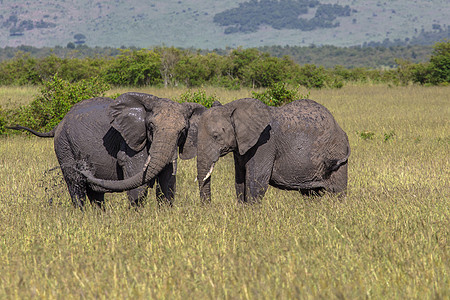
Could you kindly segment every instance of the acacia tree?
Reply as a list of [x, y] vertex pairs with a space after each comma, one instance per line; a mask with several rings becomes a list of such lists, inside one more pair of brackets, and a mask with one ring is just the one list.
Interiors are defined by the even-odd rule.
[[76, 35], [75, 33], [74, 38], [76, 41], [75, 43], [80, 44], [84, 43], [84, 41], [86, 38], [86, 36], [80, 33], [77, 34]]

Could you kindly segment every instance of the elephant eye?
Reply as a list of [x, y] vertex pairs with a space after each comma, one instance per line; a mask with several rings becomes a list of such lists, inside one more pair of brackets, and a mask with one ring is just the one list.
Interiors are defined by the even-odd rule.
[[153, 122], [149, 120], [147, 122], [147, 127], [150, 129], [152, 129], [154, 126]]

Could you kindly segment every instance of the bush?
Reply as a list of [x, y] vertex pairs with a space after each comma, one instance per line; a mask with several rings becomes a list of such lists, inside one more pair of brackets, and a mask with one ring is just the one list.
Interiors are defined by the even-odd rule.
[[368, 131], [360, 131], [362, 132], [357, 132], [357, 133], [361, 139], [366, 140], [372, 140], [374, 138], [375, 134], [374, 132]]
[[175, 67], [175, 77], [178, 82], [180, 82], [188, 87], [196, 87], [205, 84], [213, 78], [215, 74], [214, 70], [214, 66], [216, 62], [213, 56], [209, 55], [187, 54], [178, 61]]
[[267, 54], [263, 53], [261, 57], [253, 61], [242, 69], [243, 74], [242, 79], [244, 84], [253, 88], [262, 87], [270, 87], [274, 84], [288, 79], [294, 64], [292, 61], [287, 58], [280, 59], [275, 57], [271, 57]]
[[51, 80], [54, 74], [58, 73], [61, 78], [70, 82], [75, 82], [83, 79], [87, 79], [92, 77], [99, 76], [101, 68], [105, 65], [105, 59], [99, 58], [92, 59], [90, 58], [81, 59], [73, 58], [60, 58], [53, 54], [39, 59], [31, 57], [29, 53], [24, 53], [19, 51], [12, 60], [0, 62], [0, 83], [3, 85], [41, 85], [45, 81]]
[[104, 77], [105, 81], [111, 84], [125, 86], [136, 86], [155, 85], [162, 84], [163, 80], [160, 72], [161, 62], [160, 54], [149, 50], [140, 50], [134, 51], [126, 50], [122, 50], [122, 54], [112, 61], [108, 68], [104, 72]]
[[6, 113], [2, 108], [0, 105], [0, 135], [4, 134], [5, 133], [6, 121], [7, 118]]
[[414, 64], [410, 64], [410, 71], [413, 82], [422, 84], [427, 85], [431, 85], [448, 84], [450, 81], [450, 41], [447, 40], [443, 42], [435, 44], [433, 52], [429, 62], [425, 63]]
[[314, 65], [309, 65], [307, 64], [300, 68], [297, 77], [297, 83], [308, 88], [321, 88], [325, 87], [325, 85], [328, 79], [327, 72], [322, 66], [318, 67]]
[[40, 82], [40, 78], [38, 73], [36, 69], [37, 60], [29, 55], [30, 54], [19, 51], [15, 55], [13, 59], [6, 61], [0, 63], [0, 81], [1, 85], [16, 85], [39, 84]]
[[86, 80], [82, 80], [76, 83], [71, 83], [60, 78], [55, 74], [52, 79], [46, 82], [40, 91], [40, 95], [35, 98], [30, 105], [21, 107], [16, 112], [12, 114], [12, 122], [19, 124], [41, 131], [49, 131], [58, 124], [73, 105], [82, 100], [98, 96], [103, 96], [105, 91], [109, 90], [109, 86], [96, 77]]
[[180, 103], [187, 102], [192, 102], [200, 104], [206, 107], [207, 108], [211, 108], [214, 102], [218, 100], [216, 96], [207, 96], [205, 91], [201, 88], [200, 90], [192, 92], [193, 91], [189, 90], [181, 95], [180, 98], [176, 99], [175, 100]]
[[252, 93], [253, 97], [263, 102], [267, 105], [272, 106], [280, 106], [286, 104], [295, 100], [300, 99], [308, 98], [310, 94], [309, 91], [307, 95], [303, 95], [296, 89], [289, 89], [286, 83], [279, 82], [274, 84], [264, 92], [258, 93], [253, 91]]
[[443, 83], [450, 83], [450, 39], [440, 43], [435, 43], [433, 53], [430, 60], [431, 75], [430, 83], [435, 85]]

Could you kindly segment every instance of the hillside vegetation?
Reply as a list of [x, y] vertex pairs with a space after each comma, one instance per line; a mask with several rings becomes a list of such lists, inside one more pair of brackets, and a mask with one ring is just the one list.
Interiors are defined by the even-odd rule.
[[0, 7], [0, 45], [13, 47], [24, 45], [39, 47], [49, 47], [86, 44], [90, 46], [131, 47], [176, 46], [174, 47], [209, 49], [232, 47], [256, 47], [276, 45], [307, 46], [312, 44], [321, 45], [350, 46], [367, 44], [392, 43], [405, 45], [419, 43], [431, 44], [445, 37], [449, 37], [448, 22], [449, 1], [444, 0], [424, 1], [399, 0], [395, 1], [338, 0], [283, 0], [279, 1], [267, 0], [234, 0], [212, 1], [163, 0], [149, 1], [139, 0], [93, 1], [89, 0], [71, 1], [50, 1], [2, 0]]
[[[349, 6], [343, 6], [336, 4], [322, 4], [316, 0], [263, 0], [259, 1], [252, 1], [240, 3], [239, 7], [227, 10], [215, 15], [213, 21], [222, 26], [227, 26], [224, 32], [228, 34], [239, 32], [257, 32], [260, 26], [267, 25], [275, 29], [297, 29], [303, 31], [309, 31], [320, 28], [334, 28], [340, 26], [339, 22], [334, 21], [339, 17], [350, 17], [351, 10]], [[303, 15], [307, 15], [312, 10], [316, 10], [312, 18], [302, 18]]]

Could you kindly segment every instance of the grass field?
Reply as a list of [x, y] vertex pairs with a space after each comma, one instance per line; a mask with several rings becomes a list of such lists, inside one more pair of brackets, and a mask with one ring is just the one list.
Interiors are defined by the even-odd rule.
[[[65, 299], [78, 298], [258, 299], [396, 299], [448, 299], [450, 295], [450, 162], [450, 87], [397, 87], [358, 85], [336, 90], [312, 90], [310, 97], [328, 107], [348, 135], [352, 149], [349, 165], [349, 183], [348, 196], [341, 200], [327, 195], [321, 198], [306, 198], [297, 193], [269, 188], [261, 204], [253, 206], [237, 205], [234, 193], [234, 169], [231, 155], [220, 159], [212, 178], [213, 199], [211, 205], [200, 206], [195, 175], [195, 160], [179, 162], [177, 199], [173, 208], [158, 209], [153, 190], [145, 206], [136, 211], [128, 209], [125, 194], [108, 194], [105, 213], [88, 206], [85, 213], [73, 208], [59, 171], [47, 171], [57, 165], [52, 140], [23, 135], [0, 137], [0, 299], [25, 298]], [[1, 88], [0, 93], [0, 106], [7, 107], [31, 101], [36, 90], [32, 88], [17, 89]], [[231, 91], [207, 89], [208, 94], [214, 93], [225, 102], [251, 95], [249, 90]], [[184, 90], [141, 89], [159, 96], [176, 97]]]

